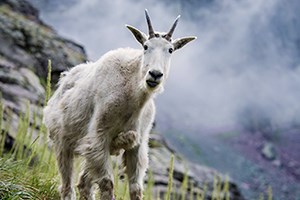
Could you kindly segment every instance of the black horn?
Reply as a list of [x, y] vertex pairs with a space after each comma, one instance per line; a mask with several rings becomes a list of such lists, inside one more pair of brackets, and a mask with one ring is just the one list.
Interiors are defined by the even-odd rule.
[[168, 33], [167, 33], [165, 37], [167, 40], [171, 40], [171, 38], [176, 27], [179, 19], [180, 17], [180, 15], [178, 15], [178, 16], [175, 20], [171, 28]]
[[149, 35], [149, 39], [154, 37], [155, 36], [153, 27], [152, 26], [150, 18], [148, 14], [147, 8], [146, 10], [145, 8], [145, 13], [148, 26]]

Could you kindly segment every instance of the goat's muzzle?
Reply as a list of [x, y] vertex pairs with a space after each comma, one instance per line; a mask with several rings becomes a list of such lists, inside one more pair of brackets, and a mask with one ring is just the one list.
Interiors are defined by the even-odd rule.
[[159, 72], [161, 71], [155, 70], [151, 70], [153, 71], [149, 71], [149, 75], [150, 75], [148, 79], [146, 81], [147, 85], [151, 88], [155, 88], [158, 84], [159, 85], [163, 76], [163, 73]]

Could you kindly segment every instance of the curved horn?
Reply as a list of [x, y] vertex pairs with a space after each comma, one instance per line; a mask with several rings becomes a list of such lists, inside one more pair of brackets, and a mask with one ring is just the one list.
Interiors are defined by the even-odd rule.
[[171, 38], [176, 27], [179, 19], [180, 17], [180, 15], [178, 15], [173, 24], [171, 28], [168, 33], [167, 33], [165, 38], [168, 40], [171, 40]]
[[145, 13], [148, 26], [149, 35], [149, 39], [154, 37], [154, 30], [151, 23], [150, 17], [149, 17], [147, 9], [145, 9]]

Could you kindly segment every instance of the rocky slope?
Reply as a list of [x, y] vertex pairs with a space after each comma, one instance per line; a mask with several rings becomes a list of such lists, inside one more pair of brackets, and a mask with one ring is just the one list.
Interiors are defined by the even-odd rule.
[[[214, 169], [199, 165], [186, 160], [176, 153], [172, 148], [161, 135], [152, 133], [150, 137], [150, 153], [149, 151], [150, 159], [150, 167], [149, 171], [152, 173], [154, 182], [154, 192], [155, 194], [159, 193], [162, 198], [167, 190], [170, 162], [171, 155], [175, 155], [174, 160], [173, 187], [172, 199], [182, 199], [178, 197], [182, 194], [182, 187], [185, 177], [187, 177], [187, 188], [186, 199], [196, 199], [197, 193], [205, 193], [205, 199], [213, 199], [215, 198], [226, 199], [226, 195], [229, 195], [231, 200], [240, 200], [244, 199], [240, 192], [237, 185], [230, 178], [223, 175], [218, 172]], [[224, 192], [226, 191], [225, 187], [228, 187], [228, 192]], [[215, 196], [217, 192], [220, 196], [219, 197]]]
[[[61, 72], [79, 63], [84, 62], [87, 58], [83, 47], [67, 39], [61, 37], [51, 28], [39, 19], [38, 10], [24, 0], [1, 0], [0, 6], [0, 88], [4, 110], [2, 134], [6, 131], [8, 135], [6, 139], [6, 148], [10, 147], [16, 136], [18, 126], [19, 116], [24, 114], [29, 107], [31, 113], [35, 113], [37, 116], [41, 116], [41, 108], [43, 104], [45, 96], [45, 90], [43, 86], [45, 82], [47, 74], [47, 63], [49, 58], [52, 62], [52, 82], [56, 83]], [[150, 154], [150, 166], [154, 179], [154, 191], [162, 196], [167, 189], [168, 179], [169, 161], [172, 154], [175, 154], [174, 179], [174, 194], [178, 192], [187, 173], [190, 191], [191, 183], [194, 188], [192, 195], [196, 195], [197, 190], [202, 191], [205, 184], [207, 187], [207, 199], [211, 199], [213, 195], [213, 188], [216, 177], [223, 177], [219, 183], [223, 188], [225, 177], [214, 170], [188, 162], [179, 157], [169, 146], [161, 136], [157, 134], [152, 134], [150, 142], [151, 147]], [[243, 199], [236, 185], [229, 179], [229, 192], [232, 199]], [[35, 115], [31, 114], [31, 125], [37, 124], [35, 134], [37, 134], [41, 121], [35, 121]], [[190, 192], [187, 197], [192, 193]]]
[[49, 58], [52, 62], [52, 77], [53, 83], [57, 82], [59, 75], [62, 71], [86, 60], [86, 55], [82, 46], [59, 36], [52, 28], [46, 25], [40, 20], [37, 10], [25, 1], [4, 0], [0, 2], [0, 89], [3, 97], [4, 111], [4, 128], [8, 120], [8, 112], [12, 118], [11, 122], [12, 124], [10, 133], [13, 137], [16, 132], [18, 115], [24, 112], [29, 102], [31, 111], [40, 114], [40, 109], [37, 107], [42, 106], [44, 101], [45, 91], [41, 83], [45, 83], [47, 72], [47, 63]]

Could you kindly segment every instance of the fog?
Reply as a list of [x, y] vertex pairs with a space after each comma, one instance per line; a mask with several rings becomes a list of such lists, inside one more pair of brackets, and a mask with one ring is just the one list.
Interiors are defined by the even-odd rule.
[[267, 126], [282, 128], [300, 124], [300, 23], [299, 18], [300, 2], [295, 0], [286, 1], [278, 0], [241, 0], [203, 1], [197, 5], [197, 1], [190, 5], [189, 2], [148, 0], [141, 1], [79, 0], [68, 4], [58, 3], [46, 8], [44, 3], [37, 4], [44, 7], [41, 13], [43, 19], [55, 28], [59, 33], [84, 45], [91, 60], [96, 60], [107, 51], [120, 47], [128, 47], [141, 48], [124, 25], [129, 24], [147, 32], [144, 12], [146, 7], [150, 14], [154, 28], [158, 31], [167, 31], [178, 14], [182, 15], [173, 38], [194, 35], [199, 39], [173, 54], [170, 75], [165, 88], [165, 92], [157, 97], [157, 123], [159, 128], [164, 129], [188, 128], [195, 129], [210, 129], [241, 126], [250, 128], [257, 121], [263, 122]]

